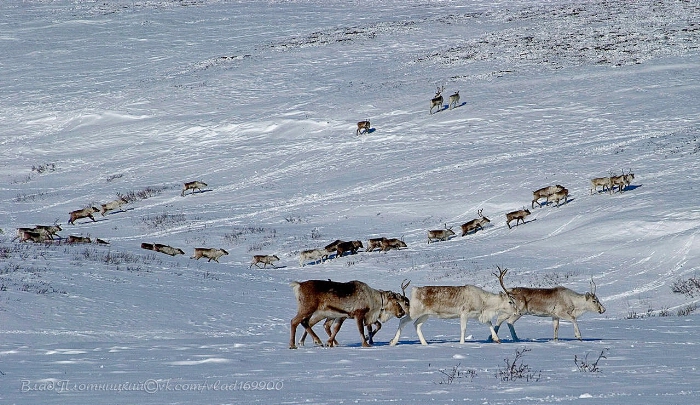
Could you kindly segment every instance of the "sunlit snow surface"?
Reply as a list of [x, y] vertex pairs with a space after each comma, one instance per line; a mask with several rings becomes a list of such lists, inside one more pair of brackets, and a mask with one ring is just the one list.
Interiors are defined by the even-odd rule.
[[[700, 4], [668, 0], [640, 4], [621, 1], [372, 1], [6, 1], [0, 7], [0, 361], [0, 402], [28, 404], [397, 403], [539, 404], [543, 403], [648, 404], [694, 403], [700, 395], [698, 289], [685, 294], [672, 291], [679, 282], [700, 278], [699, 136]], [[404, 278], [413, 286], [473, 284], [497, 292], [496, 266], [508, 267], [507, 286], [563, 286], [586, 293], [592, 278], [607, 312], [581, 316], [582, 341], [574, 339], [571, 323], [562, 322], [557, 343], [548, 318], [523, 317], [516, 325], [521, 342], [513, 342], [504, 326], [501, 345], [487, 342], [488, 327], [470, 320], [467, 343], [459, 345], [459, 321], [431, 319], [423, 327], [429, 346], [421, 346], [410, 324], [396, 347], [388, 346], [399, 321], [387, 321], [371, 348], [362, 348], [355, 323], [348, 322], [339, 335], [340, 347], [289, 349], [289, 322], [297, 310], [289, 282], [308, 279], [361, 280], [376, 288], [398, 291]], [[380, 236], [403, 238], [409, 249], [365, 252], [299, 268], [298, 253], [340, 239], [365, 241]], [[13, 241], [17, 227], [61, 223], [61, 234], [104, 239], [109, 245], [32, 244]], [[527, 222], [509, 230], [504, 221], [507, 212], [531, 206], [532, 190], [562, 183], [571, 191], [568, 203], [533, 208]], [[624, 193], [590, 193], [589, 179], [633, 170], [636, 178]], [[134, 197], [123, 209], [67, 225], [69, 211], [113, 201], [119, 195]], [[520, 350], [531, 377], [504, 382], [498, 375]], [[230, 253], [218, 263], [189, 259], [195, 247], [222, 247]], [[461, 238], [460, 225], [476, 217], [479, 209], [492, 221], [484, 230]], [[277, 254], [279, 269], [248, 268], [254, 254]], [[186, 252], [173, 257], [139, 248], [142, 242], [169, 244]], [[458, 232], [450, 241], [427, 244], [427, 231], [448, 226]], [[443, 110], [429, 115], [430, 99], [441, 85], [446, 89]], [[181, 197], [182, 184], [195, 179], [209, 184], [203, 191]], [[372, 131], [356, 137], [356, 121], [371, 119]], [[461, 104], [446, 110], [447, 96], [460, 90]], [[593, 363], [602, 354], [595, 371], [580, 371], [577, 363]]]

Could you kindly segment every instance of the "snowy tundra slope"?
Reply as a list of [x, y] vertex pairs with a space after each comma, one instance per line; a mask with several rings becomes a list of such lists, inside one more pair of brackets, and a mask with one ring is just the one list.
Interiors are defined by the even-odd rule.
[[[700, 4], [669, 0], [640, 4], [617, 1], [510, 2], [324, 1], [75, 1], [6, 1], [0, 8], [0, 65], [3, 73], [0, 93], [0, 317], [0, 400], [4, 403], [362, 403], [366, 402], [519, 404], [569, 402], [604, 403], [691, 403], [698, 395], [698, 288], [700, 213], [697, 202], [700, 122], [698, 115]], [[555, 343], [550, 320], [526, 316], [516, 324], [522, 342], [513, 342], [504, 328], [501, 345], [487, 342], [488, 328], [471, 320], [467, 344], [459, 345], [459, 321], [430, 320], [423, 329], [430, 346], [423, 347], [409, 326], [396, 348], [387, 345], [399, 321], [386, 322], [372, 349], [360, 348], [356, 327], [347, 324], [339, 336], [341, 347], [288, 349], [289, 321], [297, 310], [289, 282], [304, 279], [362, 280], [376, 288], [397, 290], [405, 278], [414, 285], [473, 284], [498, 292], [495, 266], [509, 267], [508, 286], [565, 286], [584, 293], [593, 279], [607, 312], [581, 317], [582, 341], [574, 340], [571, 324], [563, 322]], [[364, 241], [375, 236], [402, 237], [409, 248], [386, 253], [366, 252], [300, 268], [298, 253], [339, 239]], [[531, 208], [527, 223], [508, 229], [506, 212], [531, 206], [532, 190], [551, 184], [563, 184], [571, 191], [568, 203]], [[476, 217], [479, 208], [492, 222], [478, 233], [428, 245], [426, 230], [459, 225]], [[47, 244], [14, 241], [16, 227], [60, 223], [62, 240]], [[634, 171], [635, 179], [625, 193], [589, 193], [589, 178]], [[67, 225], [69, 211], [113, 201], [120, 194], [131, 201], [119, 210]], [[460, 90], [461, 105], [429, 115], [429, 100], [440, 85], [447, 95]], [[220, 263], [189, 259], [195, 247], [226, 248]], [[168, 244], [186, 252], [173, 257], [139, 248], [142, 242]], [[278, 269], [248, 267], [254, 254], [277, 254]], [[209, 184], [202, 192], [181, 196], [182, 183], [195, 179]], [[68, 245], [68, 235], [104, 239], [110, 245]], [[501, 378], [519, 352], [524, 378]], [[368, 118], [373, 123], [371, 132], [356, 137], [355, 122]]]

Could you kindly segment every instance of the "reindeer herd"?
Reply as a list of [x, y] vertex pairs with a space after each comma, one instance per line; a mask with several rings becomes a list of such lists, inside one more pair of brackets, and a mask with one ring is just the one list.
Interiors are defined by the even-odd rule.
[[[291, 283], [297, 303], [297, 313], [291, 322], [290, 349], [297, 349], [296, 330], [300, 324], [305, 329], [299, 344], [303, 346], [305, 337], [309, 334], [317, 345], [324, 345], [311, 328], [325, 318], [324, 328], [329, 337], [326, 346], [337, 346], [336, 335], [345, 319], [352, 318], [356, 320], [363, 346], [368, 346], [383, 322], [394, 317], [400, 318], [398, 330], [390, 342], [391, 347], [399, 342], [403, 328], [412, 320], [421, 345], [428, 345], [421, 328], [430, 317], [445, 319], [460, 318], [460, 343], [465, 343], [467, 319], [476, 319], [489, 326], [491, 333], [487, 341], [500, 342], [498, 331], [503, 322], [507, 324], [513, 341], [519, 341], [513, 324], [523, 316], [552, 317], [554, 340], [558, 340], [560, 318], [572, 322], [576, 339], [582, 339], [577, 320], [585, 312], [604, 313], [605, 309], [596, 295], [596, 286], [591, 278], [591, 291], [582, 294], [562, 286], [550, 288], [506, 287], [504, 278], [508, 270], [498, 267], [499, 273], [495, 274], [503, 290], [496, 294], [473, 285], [455, 286], [431, 286], [413, 287], [409, 299], [406, 295], [406, 289], [410, 283], [405, 281], [401, 284], [402, 294], [376, 290], [359, 281], [340, 283], [329, 280], [312, 280]], [[531, 209], [554, 203], [559, 207], [562, 200], [567, 204], [569, 192], [566, 187], [557, 184], [533, 191]], [[621, 193], [629, 187], [634, 177], [631, 170], [625, 174], [623, 169], [623, 175], [591, 179], [591, 195], [600, 186], [612, 194], [615, 188]], [[300, 266], [311, 260], [323, 262], [331, 253], [340, 240], [321, 249], [302, 251], [300, 255]], [[481, 209], [477, 212], [478, 217], [461, 225], [462, 236], [476, 232], [490, 222]], [[382, 238], [368, 240], [367, 252], [385, 246], [407, 247], [403, 240]], [[428, 230], [428, 243], [447, 240], [456, 233], [445, 225], [445, 229]], [[528, 208], [506, 213], [506, 223], [510, 230], [514, 220], [516, 226], [532, 213]], [[491, 322], [496, 317], [496, 325]], [[361, 247], [361, 241], [355, 241]]]
[[[604, 313], [605, 309], [595, 294], [595, 285], [591, 279], [591, 291], [581, 294], [561, 286], [550, 288], [505, 287], [504, 278], [508, 270], [498, 267], [499, 273], [495, 274], [503, 290], [494, 294], [474, 285], [454, 286], [431, 286], [413, 287], [409, 299], [405, 292], [411, 281], [401, 283], [402, 294], [390, 291], [377, 290], [358, 280], [343, 283], [326, 280], [311, 280], [291, 283], [297, 303], [297, 313], [291, 321], [290, 348], [297, 349], [296, 332], [299, 324], [305, 329], [299, 344], [303, 345], [306, 336], [310, 334], [315, 344], [324, 345], [312, 327], [323, 319], [328, 338], [326, 346], [337, 346], [336, 337], [344, 320], [351, 318], [355, 319], [363, 346], [369, 346], [382, 324], [395, 317], [400, 319], [399, 327], [389, 345], [395, 346], [399, 341], [403, 328], [412, 320], [421, 345], [428, 345], [421, 328], [430, 317], [445, 319], [460, 318], [460, 343], [465, 343], [467, 319], [476, 319], [490, 327], [489, 341], [500, 342], [497, 331], [505, 321], [515, 342], [519, 339], [512, 324], [525, 315], [553, 318], [554, 340], [558, 339], [559, 319], [572, 322], [576, 339], [581, 339], [577, 318], [586, 312]], [[360, 240], [347, 241], [337, 240], [321, 248], [304, 250], [299, 253], [299, 266], [326, 261], [333, 255], [337, 258], [356, 253], [365, 247]], [[552, 185], [533, 191], [531, 208], [556, 203], [557, 208], [561, 201], [568, 202], [569, 190], [560, 185]], [[55, 240], [62, 228], [58, 223], [50, 226], [38, 225], [33, 228], [18, 228], [16, 237], [19, 241], [46, 242]], [[627, 174], [591, 179], [589, 191], [598, 193], [598, 186], [612, 194], [616, 188], [621, 193], [629, 187], [635, 175], [630, 170]], [[70, 212], [68, 224], [75, 225], [75, 221], [87, 218], [96, 221], [93, 214], [100, 211], [102, 216], [129, 203], [124, 197], [101, 205], [101, 209], [91, 206]], [[406, 248], [407, 244], [402, 239], [381, 237], [368, 239], [366, 252]], [[461, 237], [482, 230], [490, 221], [480, 209], [476, 218], [461, 225]], [[219, 258], [229, 254], [225, 249], [194, 248], [193, 259], [205, 258], [218, 262]], [[142, 243], [141, 248], [174, 256], [185, 253], [182, 249], [158, 243]], [[427, 243], [449, 240], [456, 233], [445, 224], [445, 229], [428, 230]], [[275, 255], [255, 255], [249, 267], [272, 266], [281, 259]], [[517, 225], [531, 214], [528, 208], [506, 213], [506, 223], [510, 230], [512, 221]], [[206, 183], [195, 181], [184, 184], [181, 197], [189, 190], [201, 192]], [[68, 243], [92, 243], [89, 238], [71, 235], [66, 239]], [[431, 103], [442, 103], [441, 88]], [[450, 99], [450, 105], [460, 102], [456, 92]], [[365, 121], [358, 129], [369, 130], [369, 121]], [[109, 244], [98, 238], [97, 243]]]
[[[63, 230], [60, 224], [56, 223], [50, 226], [44, 225], [37, 225], [32, 228], [23, 227], [17, 228], [17, 235], [13, 238], [22, 242], [29, 241], [37, 243], [44, 242], [52, 242], [63, 239], [57, 233]], [[130, 202], [123, 196], [119, 195], [118, 199], [102, 204], [100, 208], [90, 206], [69, 212], [68, 225], [75, 225], [77, 220], [89, 218], [93, 222], [97, 221], [93, 214], [100, 212], [102, 216], [106, 216], [109, 212], [116, 210]], [[213, 260], [218, 263], [219, 258], [229, 254], [225, 249], [203, 248], [194, 248], [192, 259], [198, 260], [203, 257], [207, 258], [209, 263]], [[182, 249], [163, 244], [145, 242], [140, 245], [142, 249], [153, 251], [173, 256], [186, 254]], [[192, 194], [198, 191], [202, 193], [202, 189], [208, 185], [201, 181], [185, 182], [180, 196], [185, 196], [186, 191], [191, 190]], [[93, 243], [93, 240], [89, 237], [70, 235], [64, 239], [67, 244], [76, 244]], [[95, 238], [94, 243], [107, 245], [110, 243], [100, 238]]]

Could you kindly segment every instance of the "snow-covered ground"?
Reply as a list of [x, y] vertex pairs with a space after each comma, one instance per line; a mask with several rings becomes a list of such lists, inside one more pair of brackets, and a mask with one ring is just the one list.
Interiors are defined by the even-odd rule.
[[[700, 5], [697, 1], [423, 1], [38, 1], [5, 1], [0, 7], [0, 272], [0, 403], [73, 403], [430, 403], [531, 404], [540, 403], [653, 404], [692, 403], [698, 399], [700, 324], [698, 317], [700, 253], [699, 159]], [[413, 286], [470, 284], [499, 292], [495, 266], [508, 267], [508, 286], [565, 286], [580, 292], [589, 291], [591, 277], [607, 312], [581, 316], [582, 342], [574, 338], [571, 324], [563, 321], [555, 343], [549, 318], [523, 317], [516, 325], [522, 341], [514, 343], [504, 328], [501, 344], [487, 342], [488, 327], [470, 320], [467, 343], [459, 345], [459, 321], [430, 319], [422, 328], [430, 345], [422, 346], [410, 324], [397, 346], [388, 346], [399, 321], [387, 321], [372, 348], [362, 348], [355, 325], [344, 326], [336, 349], [308, 346], [289, 351], [289, 322], [297, 310], [289, 282], [308, 279], [361, 280], [376, 288], [398, 291], [404, 278]], [[298, 253], [339, 239], [364, 241], [379, 236], [404, 238], [409, 249], [385, 253], [366, 252], [300, 268]], [[572, 197], [563, 206], [535, 206], [526, 224], [508, 229], [504, 213], [530, 206], [533, 190], [551, 184], [566, 185]], [[61, 236], [77, 235], [109, 241], [109, 245], [13, 242], [17, 227], [61, 223]], [[478, 233], [428, 245], [426, 230], [455, 227], [476, 217], [479, 208], [492, 222]], [[589, 193], [589, 179], [633, 170], [635, 179], [625, 193]], [[69, 211], [114, 200], [120, 194], [132, 200], [121, 209], [67, 226]], [[460, 90], [461, 105], [429, 115], [429, 100], [440, 85], [447, 96]], [[189, 259], [195, 247], [225, 248], [229, 253], [218, 263]], [[279, 269], [248, 268], [254, 254], [277, 254]], [[139, 248], [144, 241], [182, 248], [186, 254], [173, 257]], [[204, 191], [180, 197], [183, 182], [205, 180]], [[523, 378], [501, 378], [517, 355]], [[356, 121], [371, 119], [372, 132], [356, 137]]]

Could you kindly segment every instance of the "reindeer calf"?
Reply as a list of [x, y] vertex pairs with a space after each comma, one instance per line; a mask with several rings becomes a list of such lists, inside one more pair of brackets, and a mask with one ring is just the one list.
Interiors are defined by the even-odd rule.
[[388, 250], [393, 249], [407, 248], [407, 244], [403, 241], [399, 239], [395, 238], [389, 238], [391, 239], [384, 238], [381, 242], [381, 251], [387, 252]]
[[459, 103], [460, 99], [459, 91], [458, 91], [449, 96], [449, 108], [451, 109], [456, 108]]

